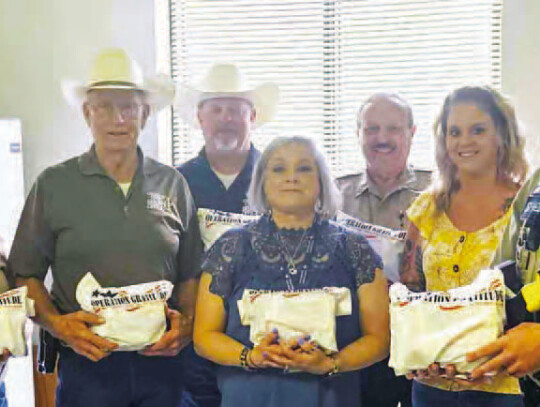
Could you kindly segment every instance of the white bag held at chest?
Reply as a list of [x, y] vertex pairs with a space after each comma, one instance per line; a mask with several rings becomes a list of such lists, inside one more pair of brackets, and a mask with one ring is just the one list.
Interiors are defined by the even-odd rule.
[[472, 284], [443, 292], [431, 292], [415, 293], [410, 291], [401, 283], [394, 283], [390, 289], [391, 345], [389, 365], [393, 368], [398, 376], [413, 370], [424, 369], [436, 361], [442, 365], [454, 364], [459, 373], [468, 373], [487, 359], [483, 359], [472, 363], [467, 363], [465, 354], [495, 340], [502, 334], [505, 315], [504, 300], [504, 280], [500, 270], [482, 270]]
[[34, 305], [34, 301], [27, 297], [27, 287], [24, 286], [19, 288], [5, 292], [0, 295], [0, 352], [7, 348], [13, 356], [25, 356], [27, 352], [26, 342], [24, 333], [24, 329], [27, 318], [35, 315]]
[[104, 324], [92, 326], [91, 330], [96, 334], [120, 345], [117, 350], [124, 351], [140, 350], [158, 341], [164, 333], [166, 328], [165, 303], [170, 296], [173, 288], [172, 283], [166, 280], [121, 287], [110, 287], [102, 288], [91, 273], [87, 273], [78, 284], [76, 292], [76, 298], [83, 310], [101, 316], [105, 320]]
[[338, 352], [335, 336], [335, 316], [351, 315], [351, 294], [349, 288], [328, 288], [299, 291], [275, 291], [245, 290], [242, 297], [238, 302], [238, 307], [242, 324], [250, 326], [250, 340], [256, 345], [276, 327], [279, 332], [280, 339], [288, 340], [299, 336], [310, 335], [312, 340], [327, 351]]

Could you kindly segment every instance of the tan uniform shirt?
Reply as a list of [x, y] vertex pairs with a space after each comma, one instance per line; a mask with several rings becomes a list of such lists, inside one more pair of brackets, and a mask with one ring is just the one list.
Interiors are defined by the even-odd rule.
[[400, 177], [398, 187], [384, 195], [380, 193], [377, 187], [369, 177], [365, 171], [357, 174], [349, 175], [338, 178], [336, 182], [343, 195], [343, 212], [366, 222], [395, 229], [406, 229], [407, 223], [406, 210], [419, 194], [431, 184], [431, 171], [409, 168], [404, 171]]

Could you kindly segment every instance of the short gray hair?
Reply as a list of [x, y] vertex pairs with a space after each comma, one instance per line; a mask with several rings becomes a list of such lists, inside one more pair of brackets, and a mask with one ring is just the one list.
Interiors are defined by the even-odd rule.
[[316, 147], [313, 141], [309, 138], [298, 136], [292, 137], [278, 137], [273, 140], [263, 152], [254, 169], [250, 186], [248, 193], [248, 200], [251, 208], [262, 213], [268, 213], [271, 209], [268, 204], [264, 190], [265, 176], [265, 172], [269, 159], [275, 150], [285, 145], [294, 144], [298, 144], [308, 147], [313, 156], [318, 170], [320, 191], [318, 202], [315, 209], [318, 214], [323, 218], [333, 218], [341, 206], [341, 195], [331, 175], [329, 168], [323, 155]]
[[358, 110], [356, 115], [357, 129], [361, 128], [361, 121], [362, 114], [365, 109], [367, 105], [371, 103], [377, 99], [385, 99], [393, 103], [403, 109], [407, 116], [409, 130], [414, 126], [414, 121], [412, 108], [408, 101], [402, 96], [398, 93], [379, 92], [372, 95], [367, 99], [363, 103]]

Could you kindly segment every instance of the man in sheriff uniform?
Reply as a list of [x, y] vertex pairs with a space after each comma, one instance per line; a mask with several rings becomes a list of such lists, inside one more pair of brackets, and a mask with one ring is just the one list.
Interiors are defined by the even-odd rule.
[[365, 170], [358, 173], [338, 178], [337, 182], [343, 196], [343, 211], [348, 214], [366, 222], [396, 229], [406, 229], [406, 210], [412, 202], [431, 182], [431, 171], [415, 169], [407, 165], [411, 145], [416, 128], [414, 124], [412, 110], [407, 101], [397, 94], [377, 93], [368, 98], [357, 113], [357, 135], [361, 141], [365, 162]]
[[[343, 211], [347, 214], [369, 223], [396, 229], [406, 229], [406, 210], [413, 201], [431, 182], [431, 171], [413, 169], [407, 165], [409, 153], [416, 127], [414, 123], [411, 106], [400, 95], [388, 93], [376, 93], [367, 99], [357, 112], [357, 135], [361, 143], [366, 165], [363, 172], [338, 178], [337, 183], [343, 195]], [[394, 407], [400, 402], [402, 407], [411, 406], [411, 383], [403, 377], [398, 378], [388, 366], [388, 358], [361, 371], [362, 391], [362, 403], [369, 406]]]

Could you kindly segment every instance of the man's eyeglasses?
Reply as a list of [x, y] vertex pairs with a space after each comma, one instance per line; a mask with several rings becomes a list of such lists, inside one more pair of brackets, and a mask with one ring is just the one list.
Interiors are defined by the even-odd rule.
[[89, 106], [93, 111], [96, 116], [103, 118], [111, 118], [115, 117], [119, 115], [124, 119], [133, 119], [137, 117], [140, 111], [141, 105], [136, 103], [118, 104], [103, 102], [101, 103], [93, 104], [89, 104]]

